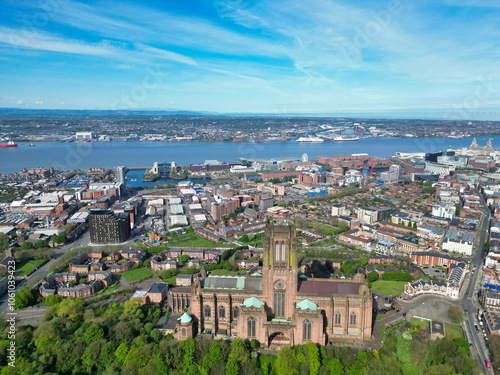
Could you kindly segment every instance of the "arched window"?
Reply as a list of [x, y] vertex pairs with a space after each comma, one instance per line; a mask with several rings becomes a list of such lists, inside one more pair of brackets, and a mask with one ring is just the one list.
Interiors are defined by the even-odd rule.
[[172, 305], [173, 310], [175, 310], [177, 305], [176, 303], [176, 299], [175, 296], [172, 300], [173, 307]]
[[220, 306], [219, 309], [219, 318], [225, 318], [226, 312], [225, 308], [224, 306]]
[[286, 259], [286, 249], [285, 242], [282, 242], [281, 246], [282, 250], [282, 259], [280, 259], [284, 262]]
[[233, 309], [233, 319], [237, 319], [238, 318], [239, 310], [238, 306], [235, 306]]
[[182, 337], [186, 337], [186, 329], [184, 328], [182, 328]]
[[350, 316], [350, 325], [356, 325], [356, 319], [357, 317], [355, 312], [352, 312]]
[[341, 323], [341, 315], [340, 311], [338, 311], [335, 313], [335, 317], [334, 324], [336, 325], [340, 325]]
[[282, 280], [278, 280], [274, 285], [275, 292], [274, 293], [274, 310], [275, 316], [279, 317], [283, 317], [285, 314], [285, 285], [283, 281]]
[[285, 293], [280, 291], [276, 291], [274, 294], [274, 310], [275, 316], [279, 317], [283, 317], [285, 314]]
[[280, 252], [279, 251], [279, 244], [277, 241], [275, 244], [275, 261], [279, 261]]
[[311, 340], [311, 328], [312, 324], [310, 320], [309, 319], [305, 319], [303, 325], [303, 340]]
[[205, 318], [210, 318], [211, 316], [211, 310], [210, 306], [206, 305], [205, 304], [204, 311]]
[[256, 330], [255, 325], [256, 327], [255, 320], [253, 317], [249, 317], [248, 320], [248, 337], [255, 337], [256, 335]]

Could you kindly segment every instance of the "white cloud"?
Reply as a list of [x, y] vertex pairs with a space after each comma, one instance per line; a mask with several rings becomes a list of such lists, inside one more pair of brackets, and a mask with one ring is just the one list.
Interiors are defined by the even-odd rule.
[[36, 103], [34, 104], [41, 105], [43, 104], [43, 101], [41, 100], [39, 100], [34, 102]]
[[23, 104], [23, 100], [18, 100], [17, 103], [18, 104], [22, 105]]

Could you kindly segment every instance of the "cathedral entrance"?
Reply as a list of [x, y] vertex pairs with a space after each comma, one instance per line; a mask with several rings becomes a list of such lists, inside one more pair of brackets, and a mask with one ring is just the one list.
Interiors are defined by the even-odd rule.
[[272, 349], [278, 349], [282, 347], [282, 346], [291, 345], [291, 341], [289, 337], [284, 333], [280, 332], [276, 332], [269, 337], [269, 348]]

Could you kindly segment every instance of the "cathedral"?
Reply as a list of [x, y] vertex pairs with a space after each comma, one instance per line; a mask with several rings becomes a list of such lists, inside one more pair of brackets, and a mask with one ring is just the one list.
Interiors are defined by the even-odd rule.
[[174, 315], [182, 315], [177, 319], [176, 338], [180, 340], [203, 334], [241, 337], [248, 340], [255, 339], [267, 348], [278, 348], [284, 345], [294, 345], [312, 342], [323, 345], [331, 342], [362, 343], [371, 339], [372, 319], [372, 294], [367, 285], [363, 275], [357, 273], [352, 280], [310, 279], [299, 273], [298, 267], [296, 227], [293, 222], [285, 220], [271, 220], [267, 222], [264, 240], [264, 255], [262, 271], [246, 276], [207, 276], [204, 270], [195, 278], [191, 287], [177, 287], [170, 290], [168, 298], [168, 309]]

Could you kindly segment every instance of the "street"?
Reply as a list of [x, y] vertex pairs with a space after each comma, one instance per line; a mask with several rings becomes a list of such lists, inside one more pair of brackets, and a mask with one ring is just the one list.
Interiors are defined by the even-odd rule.
[[[48, 275], [48, 271], [50, 266], [58, 257], [67, 252], [77, 247], [83, 247], [88, 245], [90, 241], [90, 235], [88, 230], [75, 241], [71, 243], [55, 249], [55, 254], [54, 258], [49, 261], [39, 268], [28, 277], [16, 285], [16, 292], [20, 290], [23, 287], [29, 284], [33, 280], [42, 280]], [[7, 310], [8, 304], [8, 296], [4, 295], [0, 300], [0, 316], [5, 315]]]

